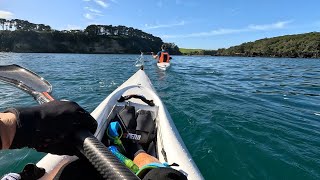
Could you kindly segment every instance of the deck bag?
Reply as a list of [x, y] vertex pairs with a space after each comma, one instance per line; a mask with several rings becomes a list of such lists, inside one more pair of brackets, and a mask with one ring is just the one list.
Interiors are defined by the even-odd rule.
[[135, 107], [133, 106], [124, 106], [124, 107], [118, 114], [118, 118], [120, 119], [121, 123], [124, 127], [126, 129], [136, 129], [137, 124], [135, 111]]
[[[121, 138], [122, 143], [127, 153], [126, 155], [129, 157], [133, 157], [133, 154], [140, 150], [144, 150], [148, 153], [155, 154], [154, 149], [154, 143], [151, 143], [155, 138], [155, 124], [150, 111], [140, 110], [136, 113], [134, 106], [124, 106], [113, 119], [109, 123], [108, 127], [111, 122], [118, 121], [120, 124], [123, 134]], [[136, 143], [142, 145], [138, 148], [133, 148]], [[152, 145], [152, 151], [149, 150], [150, 143]], [[111, 144], [115, 144], [112, 141], [111, 139]]]
[[150, 111], [144, 110], [140, 110], [137, 112], [137, 116], [136, 121], [137, 125], [135, 129], [127, 129], [127, 133], [123, 133], [123, 138], [122, 140], [126, 150], [127, 150], [127, 156], [132, 159], [136, 156], [139, 152], [144, 151], [149, 154], [157, 158], [156, 154], [155, 143], [155, 124]]
[[[135, 107], [133, 106], [129, 106], [125, 105], [117, 114], [117, 115], [108, 122], [108, 126], [106, 127], [109, 127], [111, 122], [119, 122], [121, 129], [124, 134], [127, 134], [129, 128], [130, 129], [136, 129], [137, 124], [136, 121]], [[121, 134], [123, 133], [118, 132]]]
[[[117, 115], [108, 122], [108, 130], [111, 125], [112, 122], [117, 122], [121, 125], [120, 126], [118, 129], [118, 133], [121, 139], [121, 144], [123, 145], [120, 145], [118, 140], [115, 140], [118, 138], [112, 137], [112, 136], [110, 132], [106, 132], [108, 133], [108, 138], [103, 138], [102, 141], [106, 144], [111, 145], [115, 145], [120, 146], [121, 152], [121, 153], [125, 153], [127, 149], [126, 146], [127, 142], [124, 138], [128, 133], [128, 129], [135, 129], [137, 124], [136, 122], [136, 118], [135, 107], [133, 106], [129, 106], [125, 105], [117, 114]], [[124, 144], [124, 148], [123, 146]]]
[[[125, 130], [123, 133], [122, 139], [131, 141], [136, 142], [143, 145], [148, 144], [154, 139], [155, 135], [155, 124], [150, 111], [140, 110], [137, 114], [137, 118], [131, 121], [135, 121], [136, 125], [136, 127], [132, 126], [127, 126]], [[124, 125], [125, 124], [126, 124], [125, 120], [123, 120], [121, 117], [121, 121], [124, 121]]]
[[137, 115], [137, 120], [136, 118], [137, 124], [136, 130], [137, 134], [141, 134], [141, 138], [139, 141], [140, 144], [149, 144], [155, 137], [155, 123], [152, 117], [151, 111], [144, 110], [140, 110]]
[[123, 133], [122, 139], [131, 140], [140, 144], [148, 144], [154, 139], [155, 135], [155, 124], [150, 111], [144, 110], [139, 110], [136, 115], [135, 108], [134, 106], [126, 106], [121, 110], [120, 110], [118, 114], [111, 122], [115, 121], [119, 121], [122, 127]]

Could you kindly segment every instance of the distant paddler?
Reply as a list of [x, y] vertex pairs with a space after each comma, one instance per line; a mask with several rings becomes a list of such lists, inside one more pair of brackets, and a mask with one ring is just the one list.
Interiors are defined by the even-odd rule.
[[159, 62], [157, 63], [170, 63], [170, 59], [173, 59], [170, 56], [169, 52], [167, 50], [167, 45], [165, 44], [164, 43], [161, 47], [161, 51], [159, 51], [155, 56], [154, 52], [151, 52], [154, 59], [155, 59]]

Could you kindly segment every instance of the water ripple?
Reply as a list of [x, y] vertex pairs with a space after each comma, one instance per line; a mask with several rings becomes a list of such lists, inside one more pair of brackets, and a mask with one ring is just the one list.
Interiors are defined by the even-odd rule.
[[[172, 117], [185, 143], [198, 166], [206, 179], [320, 179], [320, 104], [320, 59], [311, 59], [244, 58], [226, 57], [198, 57], [175, 56], [170, 69], [165, 72], [158, 70], [151, 57], [145, 56], [145, 69]], [[0, 64], [16, 63], [34, 70], [47, 79], [54, 85], [54, 94], [58, 99], [64, 98], [76, 101], [90, 112], [110, 93], [134, 73], [137, 69], [134, 64], [139, 55], [95, 55], [73, 54], [28, 54], [0, 53]], [[32, 152], [28, 155], [28, 150], [23, 149], [19, 151], [0, 151], [0, 174], [21, 168], [26, 162], [35, 162], [42, 156]], [[13, 88], [0, 83], [1, 110], [11, 106], [21, 105], [26, 106], [35, 104], [30, 97]], [[13, 153], [17, 160], [12, 162]]]

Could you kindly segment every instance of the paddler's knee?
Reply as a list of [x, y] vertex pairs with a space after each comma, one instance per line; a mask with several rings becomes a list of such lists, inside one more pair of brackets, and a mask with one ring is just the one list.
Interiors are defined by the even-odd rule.
[[143, 167], [145, 165], [152, 163], [160, 163], [160, 161], [156, 158], [150, 155], [145, 152], [141, 151], [142, 152], [137, 153], [134, 158], [133, 161], [139, 168]]

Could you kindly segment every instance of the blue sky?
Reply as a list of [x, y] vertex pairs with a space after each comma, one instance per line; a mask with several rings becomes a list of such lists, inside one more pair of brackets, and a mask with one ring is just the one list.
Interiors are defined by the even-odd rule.
[[136, 28], [160, 37], [166, 42], [172, 42], [176, 44], [180, 47], [189, 48], [215, 49], [228, 47], [263, 38], [291, 34], [303, 33], [315, 31], [320, 31], [320, 0], [314, 0], [303, 1], [287, 0], [196, 0], [0, 0], [0, 18], [13, 18], [24, 19], [34, 23], [41, 23], [49, 25], [55, 29], [83, 29], [90, 24], [121, 25]]

